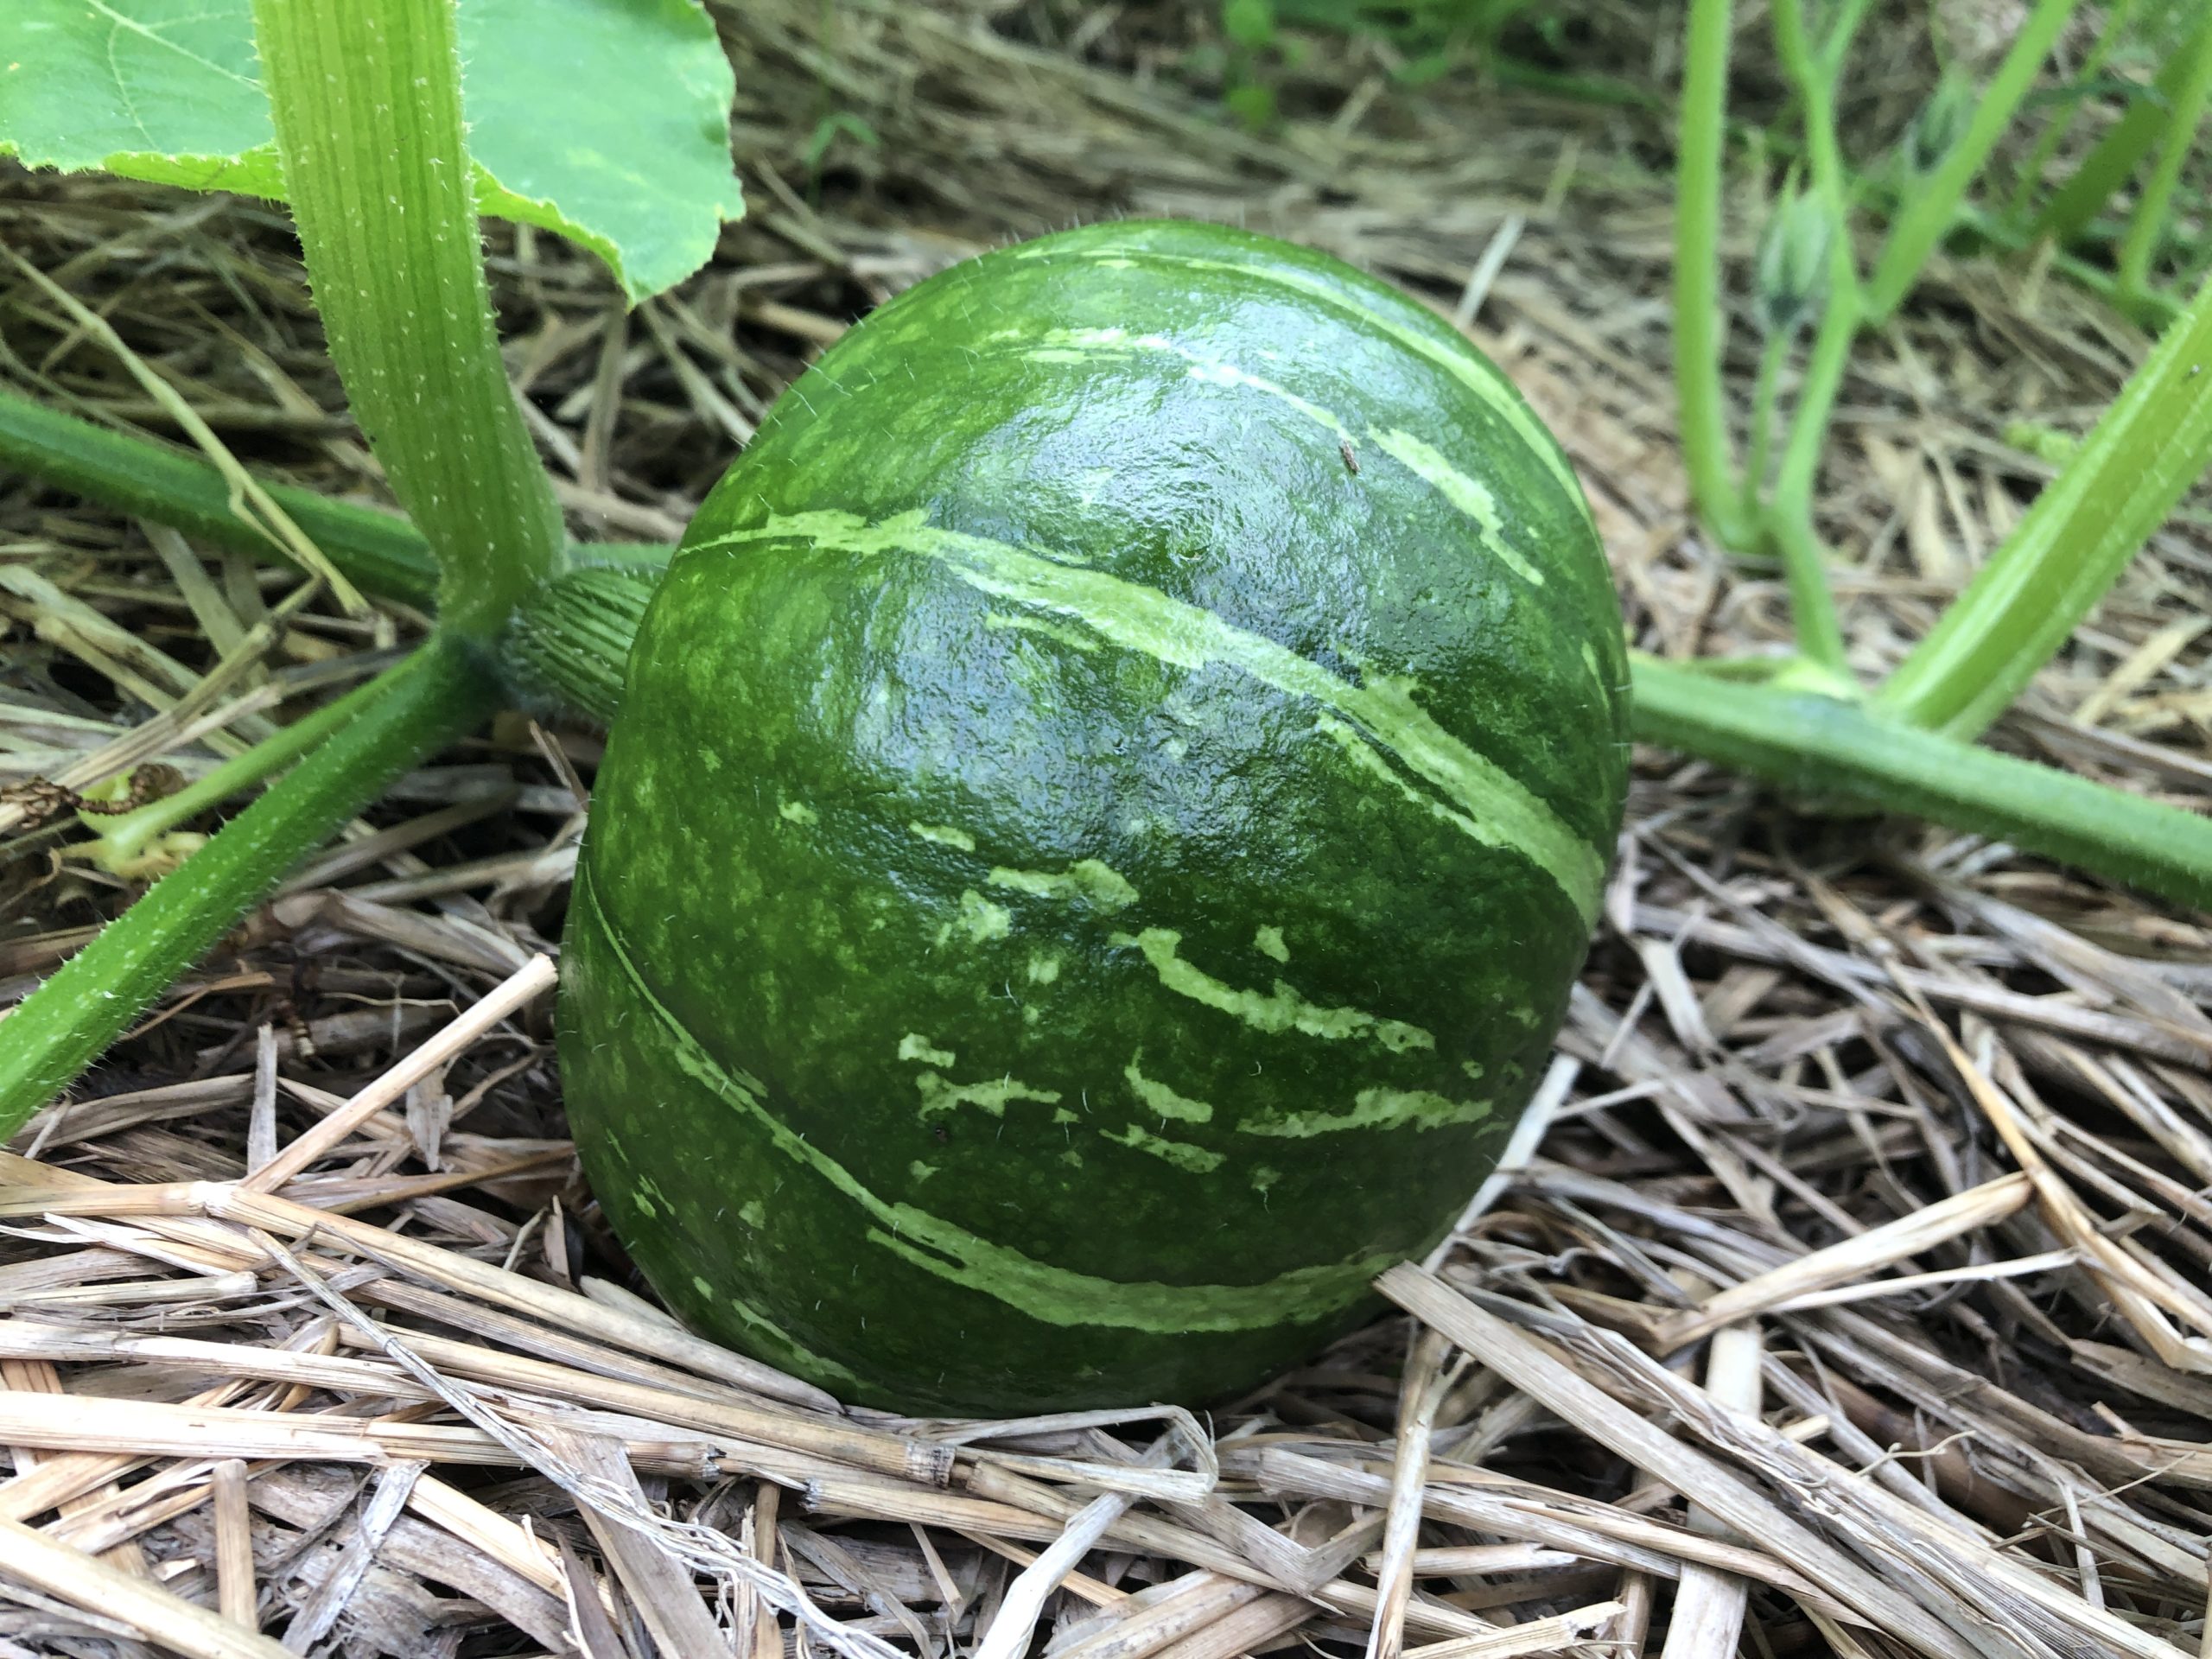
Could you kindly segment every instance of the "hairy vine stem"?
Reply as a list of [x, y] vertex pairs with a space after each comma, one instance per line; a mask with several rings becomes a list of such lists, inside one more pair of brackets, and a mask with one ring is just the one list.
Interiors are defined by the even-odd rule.
[[486, 638], [498, 631], [520, 594], [557, 568], [566, 546], [560, 512], [505, 371], [491, 312], [462, 124], [454, 0], [357, 0], [343, 6], [255, 0], [256, 35], [286, 187], [330, 350], [354, 412], [397, 495], [441, 563], [440, 625]]
[[158, 882], [0, 1023], [0, 1141], [95, 1060], [124, 1030], [297, 863], [383, 791], [392, 779], [487, 717], [498, 702], [498, 686], [480, 648], [438, 639], [347, 699], [353, 716], [171, 875]]
[[1632, 658], [1635, 730], [1639, 740], [1684, 751], [1761, 777], [1816, 804], [1838, 804], [1922, 816], [1949, 826], [1988, 835], [2184, 905], [2212, 906], [2212, 820], [1974, 744], [1904, 725], [1859, 704], [1809, 692], [1723, 678], [1638, 653]]

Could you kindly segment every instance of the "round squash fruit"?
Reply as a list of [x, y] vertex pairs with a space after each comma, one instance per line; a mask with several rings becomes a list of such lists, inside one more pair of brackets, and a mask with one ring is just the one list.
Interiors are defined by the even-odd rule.
[[1375, 1274], [1439, 1239], [1491, 1166], [1535, 1083], [1585, 951], [1623, 813], [1628, 728], [1622, 618], [1585, 499], [1557, 445], [1503, 377], [1444, 321], [1331, 257], [1193, 222], [1126, 222], [1041, 238], [945, 270], [858, 324], [792, 385], [698, 513], [642, 621], [599, 781], [567, 935], [559, 1044], [574, 1133], [608, 1218], [666, 1302], [699, 1328], [854, 1401], [912, 1413], [993, 1414], [1225, 1396], [1300, 1358], [1370, 1313]]

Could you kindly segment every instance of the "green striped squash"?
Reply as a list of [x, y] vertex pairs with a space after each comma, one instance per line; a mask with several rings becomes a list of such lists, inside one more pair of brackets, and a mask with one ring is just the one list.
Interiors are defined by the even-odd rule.
[[1203, 1402], [1253, 1384], [1360, 1319], [1375, 1274], [1437, 1241], [1490, 1167], [1535, 1084], [1584, 952], [1623, 813], [1627, 732], [1622, 620], [1586, 503], [1558, 447], [1505, 379], [1449, 326], [1391, 289], [1315, 252], [1196, 223], [1136, 221], [1051, 236], [954, 266], [883, 307], [798, 380], [702, 507], [642, 622], [596, 795], [567, 938], [560, 1046], [574, 1130], [608, 1217], [660, 1293], [696, 1326], [857, 1401], [910, 1411], [1001, 1414], [1151, 1399]]

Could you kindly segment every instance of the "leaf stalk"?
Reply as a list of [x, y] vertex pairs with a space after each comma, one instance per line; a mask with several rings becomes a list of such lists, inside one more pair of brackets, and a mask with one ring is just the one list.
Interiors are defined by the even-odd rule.
[[439, 610], [445, 628], [488, 639], [531, 584], [558, 569], [565, 544], [562, 516], [505, 371], [490, 308], [465, 142], [454, 0], [360, 0], [344, 5], [254, 0], [256, 32], [283, 176], [330, 351], [355, 413], [398, 499], [443, 568]]
[[2056, 479], [2047, 485], [2007, 538], [1875, 696], [1878, 705], [1891, 719], [1968, 738], [1987, 728], [2060, 648], [2212, 461], [2212, 282], [2208, 282], [2156, 346]]

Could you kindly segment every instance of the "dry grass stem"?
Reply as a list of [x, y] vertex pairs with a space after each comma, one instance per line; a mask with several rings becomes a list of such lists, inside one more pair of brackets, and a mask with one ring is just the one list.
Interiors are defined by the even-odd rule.
[[1663, 1323], [1657, 1334], [1662, 1348], [1670, 1351], [1749, 1316], [1794, 1304], [1838, 1287], [1863, 1283], [1872, 1274], [1962, 1235], [1981, 1231], [2005, 1221], [2029, 1200], [2031, 1189], [2028, 1177], [2016, 1173], [2002, 1177], [1821, 1251], [1809, 1254], [1708, 1298], [1695, 1309]]
[[440, 1069], [497, 1024], [554, 984], [556, 972], [550, 958], [537, 955], [433, 1039], [415, 1048], [404, 1060], [245, 1179], [246, 1190], [275, 1192], [330, 1153], [372, 1116], [399, 1100], [411, 1087]]
[[258, 1630], [257, 1592], [247, 1495], [248, 1471], [245, 1461], [226, 1458], [214, 1465], [211, 1480], [218, 1590], [217, 1606], [222, 1617], [248, 1630]]
[[1421, 1522], [1421, 1497], [1427, 1478], [1431, 1437], [1447, 1380], [1442, 1369], [1447, 1345], [1433, 1331], [1424, 1327], [1414, 1338], [1402, 1385], [1389, 1499], [1386, 1513], [1382, 1549], [1376, 1572], [1378, 1599], [1365, 1659], [1397, 1659], [1402, 1649], [1405, 1612], [1413, 1586], [1412, 1564]]
[[[1727, 1659], [1738, 1651], [1750, 1588], [1745, 1580], [1694, 1565], [1684, 1566], [1661, 1659]], [[1735, 1410], [1757, 1413], [1762, 1399], [1762, 1338], [1756, 1325], [1735, 1324], [1716, 1332], [1712, 1343], [1705, 1387], [1718, 1402]], [[1719, 1531], [1717, 1518], [1693, 1507], [1687, 1520], [1693, 1529]]]

